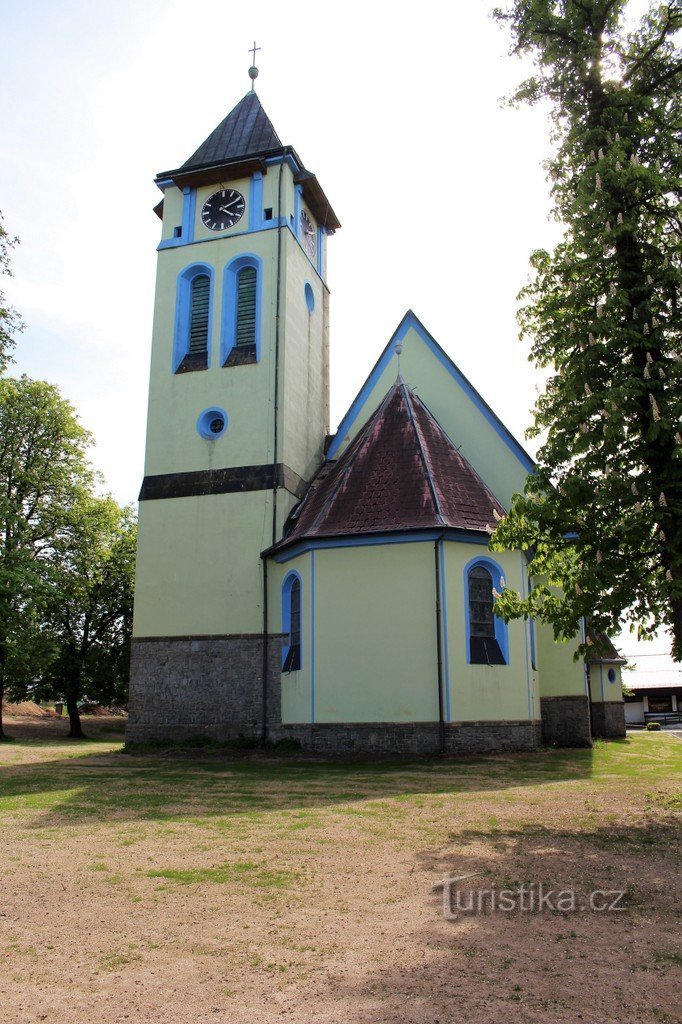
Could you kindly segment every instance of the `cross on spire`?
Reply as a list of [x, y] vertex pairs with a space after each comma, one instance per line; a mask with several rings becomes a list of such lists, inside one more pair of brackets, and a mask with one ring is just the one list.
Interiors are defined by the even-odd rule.
[[256, 59], [256, 53], [262, 48], [257, 46], [255, 40], [253, 46], [248, 50], [252, 55], [252, 64], [248, 72], [251, 79], [251, 92], [255, 91], [255, 80], [259, 73], [255, 63]]

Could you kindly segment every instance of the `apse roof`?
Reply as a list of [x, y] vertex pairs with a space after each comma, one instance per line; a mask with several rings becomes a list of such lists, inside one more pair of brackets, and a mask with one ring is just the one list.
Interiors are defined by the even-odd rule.
[[328, 462], [313, 481], [307, 494], [291, 516], [283, 545], [302, 539], [436, 528], [453, 528], [484, 533], [495, 524], [495, 511], [502, 517], [504, 509], [415, 393], [399, 378], [375, 412], [338, 461], [329, 468]]
[[247, 93], [182, 166], [184, 170], [196, 168], [215, 163], [226, 163], [236, 159], [271, 151], [282, 147], [283, 145], [274, 127], [264, 110], [257, 94], [252, 91]]

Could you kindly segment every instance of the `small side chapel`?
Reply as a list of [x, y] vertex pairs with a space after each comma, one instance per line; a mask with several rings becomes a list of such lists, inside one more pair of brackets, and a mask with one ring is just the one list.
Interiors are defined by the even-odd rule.
[[532, 582], [524, 552], [489, 553], [488, 536], [535, 464], [416, 316], [407, 311], [333, 436], [329, 427], [329, 301], [326, 245], [341, 225], [318, 180], [291, 145], [284, 146], [252, 88], [184, 164], [155, 178], [164, 198], [154, 210], [162, 221], [154, 314], [145, 469], [141, 492], [128, 743], [188, 738], [298, 740], [304, 748], [333, 753], [425, 754], [530, 749], [545, 743], [589, 745], [593, 735], [624, 735], [620, 656], [611, 648], [589, 666], [573, 660], [575, 644], [556, 644], [548, 627], [528, 621], [505, 622], [495, 615], [495, 596], [506, 584], [525, 593]]

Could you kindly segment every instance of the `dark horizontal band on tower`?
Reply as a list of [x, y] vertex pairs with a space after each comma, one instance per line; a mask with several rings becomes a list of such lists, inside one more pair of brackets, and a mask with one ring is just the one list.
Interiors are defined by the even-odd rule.
[[139, 501], [264, 490], [272, 490], [276, 487], [285, 489], [298, 498], [302, 498], [307, 488], [307, 483], [289, 467], [279, 462], [276, 467], [271, 464], [153, 475], [144, 477], [139, 497]]

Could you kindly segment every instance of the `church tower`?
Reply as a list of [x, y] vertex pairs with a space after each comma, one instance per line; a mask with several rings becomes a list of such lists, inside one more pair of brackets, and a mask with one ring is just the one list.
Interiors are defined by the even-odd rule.
[[340, 225], [315, 175], [306, 169], [294, 148], [282, 143], [252, 88], [182, 166], [156, 176], [163, 198], [155, 210], [163, 223], [158, 251], [144, 481], [141, 488], [129, 731], [130, 742], [201, 734], [221, 737], [257, 734], [260, 723], [264, 661], [269, 657], [278, 673], [279, 646], [264, 644], [264, 564], [260, 554], [282, 537], [283, 525], [321, 463], [328, 424], [328, 338], [329, 296], [326, 280], [326, 240]]

